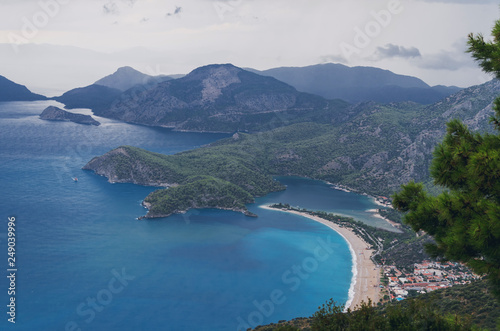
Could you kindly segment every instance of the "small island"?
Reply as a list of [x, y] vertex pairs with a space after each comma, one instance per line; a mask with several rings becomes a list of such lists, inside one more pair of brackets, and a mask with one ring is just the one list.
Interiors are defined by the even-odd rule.
[[46, 120], [57, 121], [69, 121], [80, 124], [91, 125], [99, 126], [101, 123], [95, 120], [89, 115], [77, 114], [69, 112], [54, 106], [48, 106], [40, 115], [40, 119]]

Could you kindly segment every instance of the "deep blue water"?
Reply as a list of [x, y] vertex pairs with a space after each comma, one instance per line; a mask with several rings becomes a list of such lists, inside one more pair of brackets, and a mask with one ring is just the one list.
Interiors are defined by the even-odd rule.
[[[376, 207], [368, 197], [333, 190], [323, 182], [294, 178], [279, 178], [289, 189], [261, 198], [249, 207], [260, 218], [249, 218], [234, 212], [214, 210], [195, 210], [165, 219], [139, 222], [136, 217], [146, 214], [139, 202], [155, 188], [124, 184], [110, 184], [104, 179], [80, 168], [93, 157], [125, 144], [169, 154], [198, 147], [227, 136], [222, 134], [179, 133], [164, 129], [125, 124], [101, 118], [102, 126], [93, 127], [66, 122], [41, 121], [38, 116], [46, 106], [57, 102], [0, 103], [0, 257], [0, 316], [0, 330], [230, 330], [302, 316], [309, 316], [330, 297], [341, 303], [346, 302], [351, 278], [351, 257], [347, 245], [339, 235], [322, 225], [302, 217], [258, 208], [262, 203], [285, 202], [307, 208], [333, 211], [356, 216], [368, 222], [379, 222], [364, 211]], [[16, 217], [16, 325], [9, 324], [6, 306], [9, 302], [7, 273], [7, 219]], [[78, 183], [71, 181], [74, 176], [78, 177]]]

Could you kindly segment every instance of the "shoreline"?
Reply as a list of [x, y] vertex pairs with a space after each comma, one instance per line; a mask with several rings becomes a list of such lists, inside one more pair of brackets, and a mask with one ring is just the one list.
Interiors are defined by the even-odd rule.
[[394, 222], [387, 218], [381, 215], [378, 209], [370, 209], [366, 210], [367, 213], [371, 213], [373, 217], [384, 220], [385, 221], [400, 231], [401, 227], [401, 224]]
[[370, 258], [373, 253], [368, 244], [349, 229], [341, 227], [334, 223], [318, 217], [292, 210], [284, 210], [272, 208], [266, 205], [261, 205], [259, 208], [290, 213], [302, 216], [323, 224], [336, 232], [344, 238], [348, 245], [351, 253], [353, 264], [353, 275], [349, 291], [349, 296], [344, 309], [353, 309], [363, 301], [367, 302], [369, 297], [374, 305], [379, 301], [380, 293], [380, 269], [378, 269]]

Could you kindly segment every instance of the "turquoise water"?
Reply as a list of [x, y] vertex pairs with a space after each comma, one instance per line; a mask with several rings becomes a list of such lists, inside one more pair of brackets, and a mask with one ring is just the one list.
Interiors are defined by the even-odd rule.
[[[0, 200], [0, 253], [4, 262], [0, 264], [1, 273], [7, 276], [7, 218], [16, 217], [16, 326], [7, 321], [8, 282], [5, 276], [0, 279], [0, 329], [41, 330], [233, 330], [300, 316], [309, 316], [331, 296], [338, 302], [347, 302], [351, 275], [351, 258], [347, 245], [339, 235], [322, 225], [302, 217], [258, 208], [261, 203], [286, 202], [306, 208], [338, 211], [347, 214], [359, 214], [369, 222], [378, 222], [363, 210], [377, 207], [366, 197], [333, 190], [326, 183], [296, 178], [279, 178], [289, 189], [260, 199], [248, 207], [260, 217], [251, 219], [235, 212], [213, 210], [195, 210], [165, 219], [141, 222], [135, 219], [145, 213], [140, 201], [155, 188], [126, 184], [110, 184], [104, 179], [80, 168], [89, 160], [121, 145], [127, 144], [169, 154], [198, 147], [227, 136], [222, 134], [178, 133], [170, 130], [125, 124], [101, 118], [102, 126], [92, 127], [71, 123], [41, 121], [38, 116], [46, 106], [56, 102], [0, 103], [0, 181], [2, 196]], [[79, 178], [78, 184], [70, 179], [75, 176]]]

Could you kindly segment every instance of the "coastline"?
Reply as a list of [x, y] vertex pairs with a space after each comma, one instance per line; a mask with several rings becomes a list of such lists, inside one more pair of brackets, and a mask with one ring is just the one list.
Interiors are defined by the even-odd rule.
[[368, 244], [349, 229], [341, 227], [334, 223], [318, 217], [292, 210], [283, 210], [272, 208], [266, 205], [261, 205], [260, 208], [270, 210], [286, 212], [302, 216], [323, 224], [341, 235], [347, 241], [352, 256], [353, 266], [353, 276], [349, 290], [349, 298], [345, 305], [345, 309], [350, 308], [351, 310], [358, 306], [363, 301], [367, 302], [369, 297], [375, 305], [379, 301], [380, 289], [380, 269], [378, 269], [370, 258], [373, 253]]
[[381, 219], [392, 225], [394, 228], [399, 229], [401, 228], [401, 224], [396, 223], [381, 215], [377, 209], [371, 209], [366, 211], [372, 213], [372, 215], [373, 217]]

